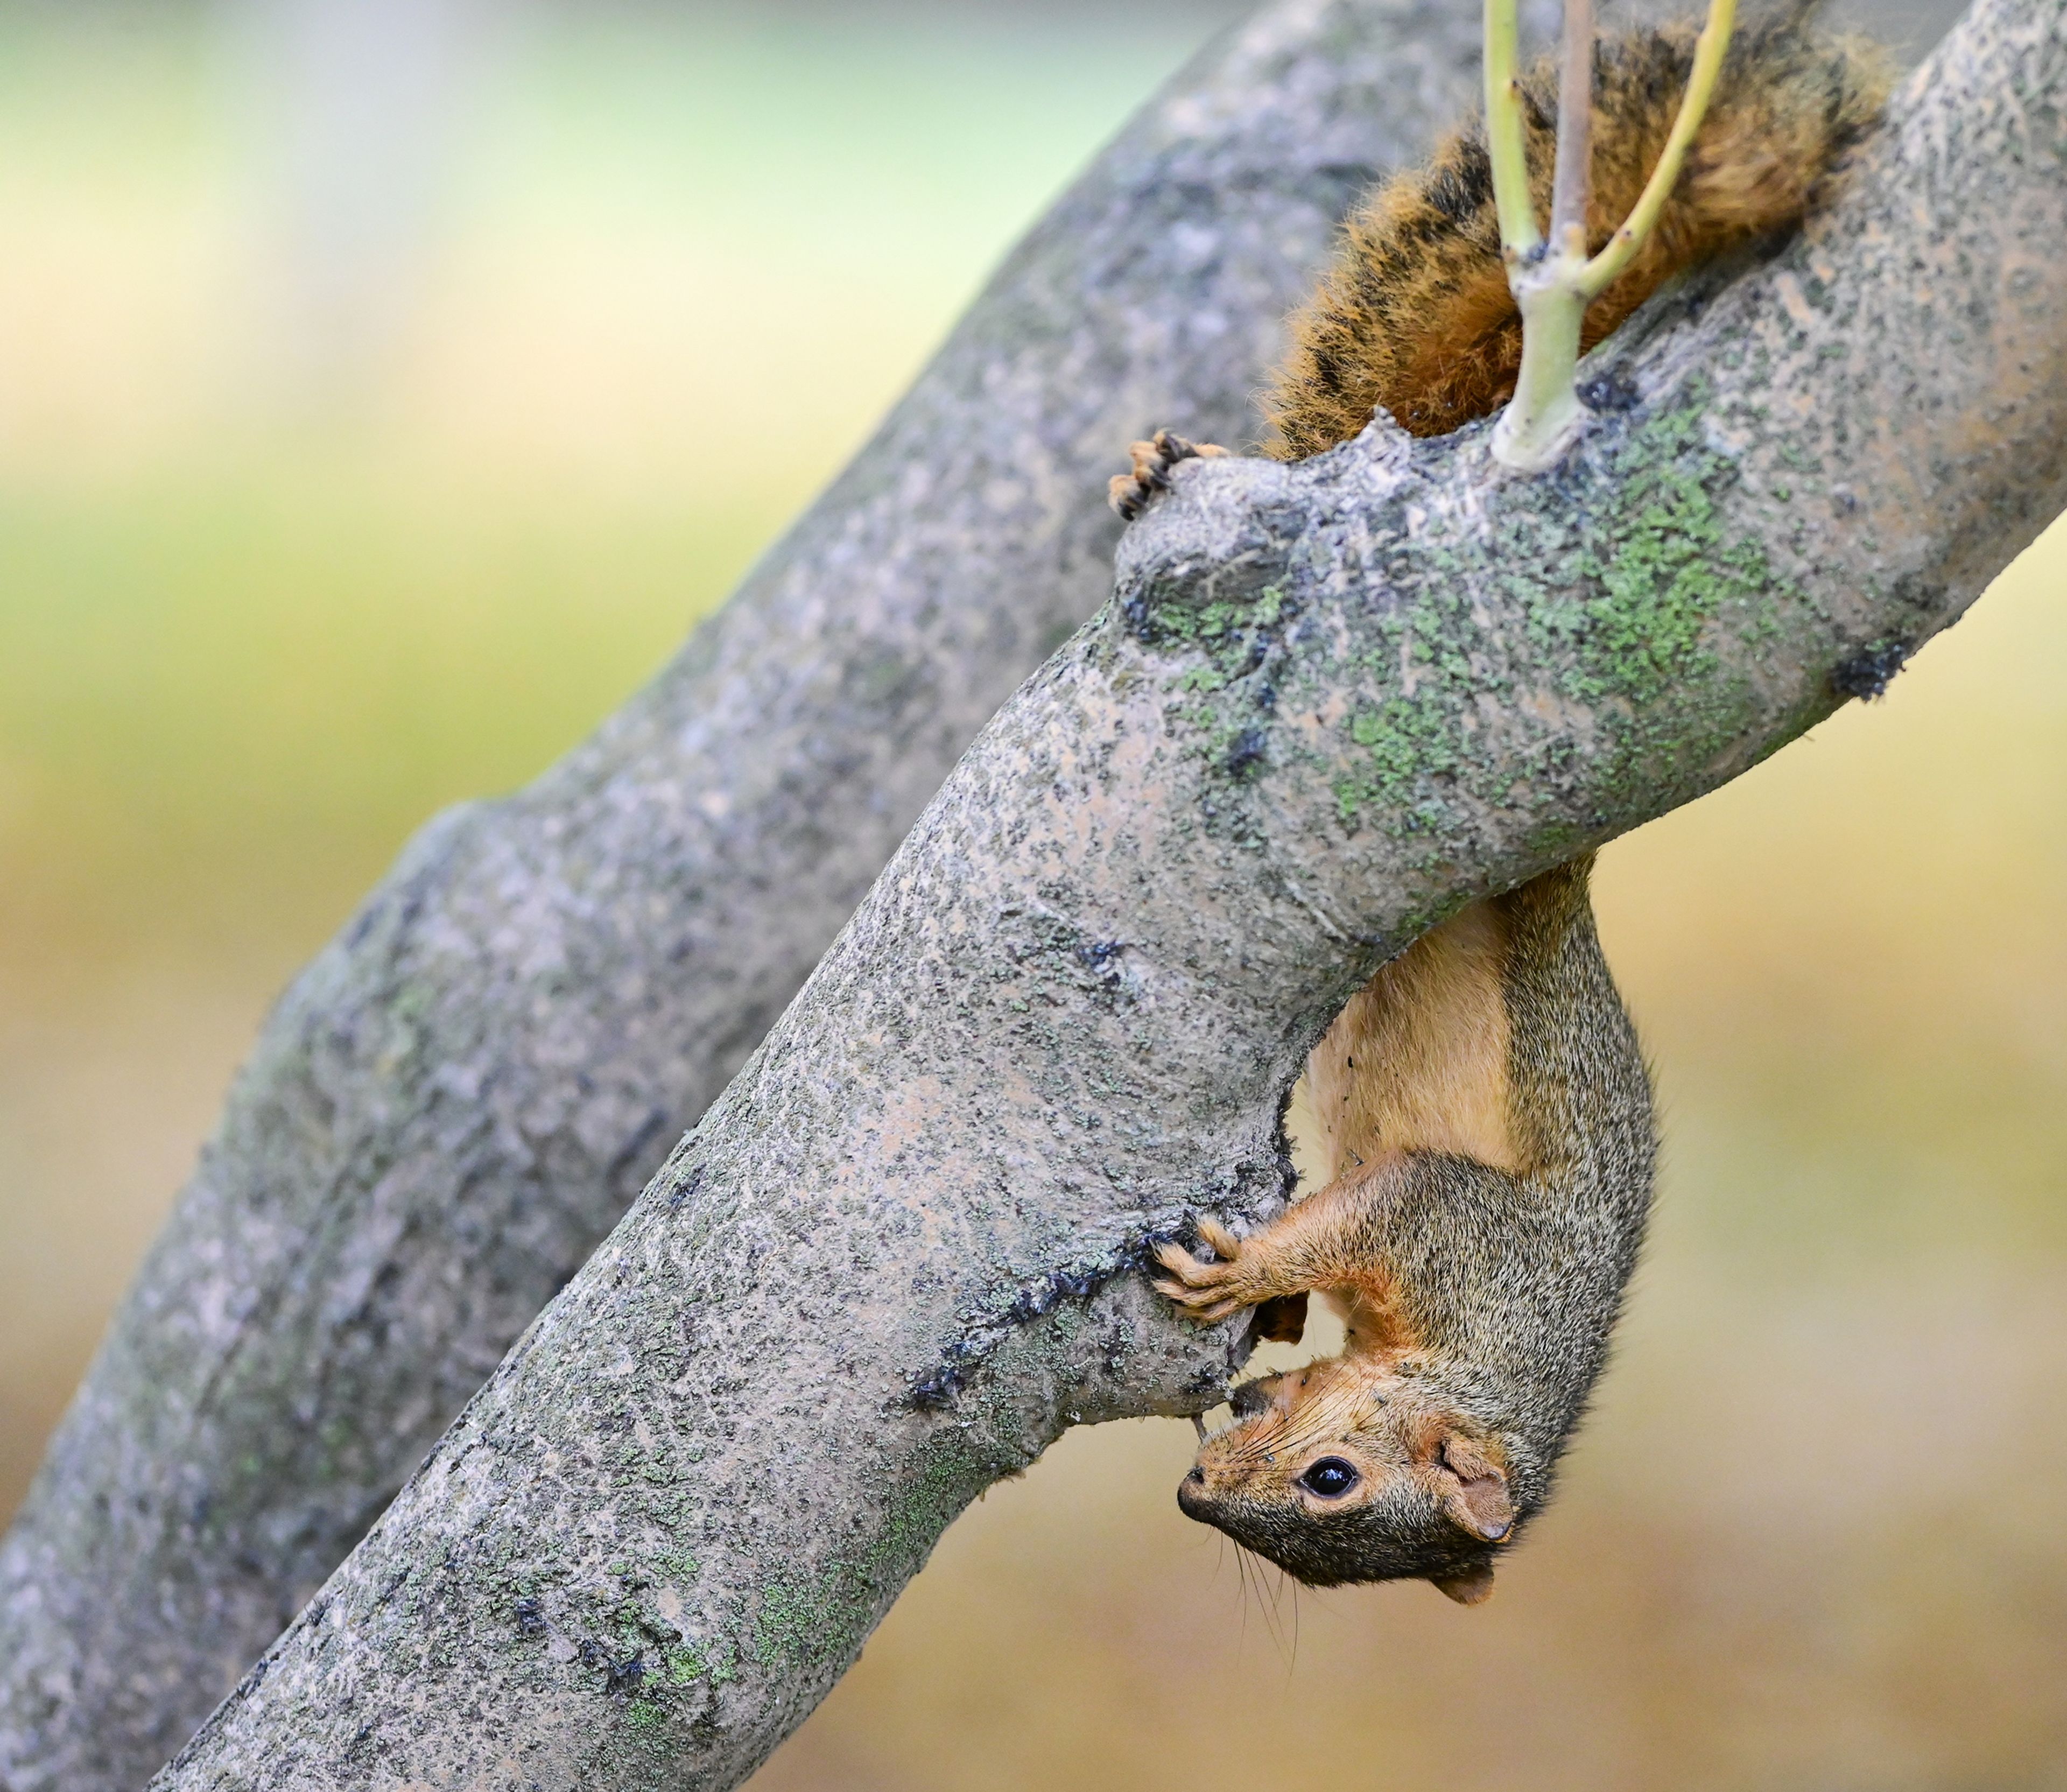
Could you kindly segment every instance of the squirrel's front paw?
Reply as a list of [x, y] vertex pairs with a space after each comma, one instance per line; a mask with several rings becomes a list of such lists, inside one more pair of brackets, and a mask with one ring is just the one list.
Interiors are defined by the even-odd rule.
[[1228, 450], [1212, 444], [1196, 444], [1168, 430], [1159, 430], [1152, 441], [1135, 441], [1131, 445], [1132, 472], [1115, 476], [1109, 483], [1109, 502], [1123, 518], [1131, 522], [1157, 494], [1169, 489], [1168, 469], [1184, 459], [1225, 456]]
[[1256, 1306], [1282, 1291], [1269, 1286], [1261, 1270], [1260, 1253], [1215, 1221], [1201, 1218], [1196, 1227], [1202, 1240], [1218, 1254], [1219, 1262], [1203, 1262], [1173, 1243], [1157, 1246], [1155, 1256], [1173, 1279], [1157, 1279], [1153, 1286], [1201, 1323], [1216, 1323], [1243, 1308]]

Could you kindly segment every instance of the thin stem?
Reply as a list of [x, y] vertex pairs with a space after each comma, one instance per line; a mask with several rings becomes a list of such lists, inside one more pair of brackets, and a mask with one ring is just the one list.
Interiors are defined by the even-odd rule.
[[[1534, 470], [1551, 464], [1584, 424], [1573, 381], [1586, 301], [1580, 283], [1587, 266], [1594, 31], [1592, 0], [1565, 0], [1557, 149], [1549, 245], [1537, 238], [1524, 166], [1521, 201], [1529, 226], [1526, 250], [1517, 254], [1503, 208], [1501, 222], [1510, 286], [1522, 318], [1523, 348], [1514, 396], [1495, 426], [1491, 446], [1495, 459], [1517, 469]], [[1495, 133], [1496, 92], [1503, 91], [1509, 102], [1514, 160], [1522, 161], [1519, 93], [1511, 77], [1512, 40], [1497, 35], [1513, 18], [1497, 18], [1495, 0], [1487, 0], [1488, 136], [1493, 154], [1496, 201], [1501, 201], [1501, 140]], [[1503, 69], [1509, 74], [1503, 90], [1496, 86]]]
[[1541, 241], [1530, 196], [1523, 116], [1518, 81], [1517, 0], [1484, 0], [1484, 18], [1486, 127], [1496, 206], [1504, 250], [1510, 265], [1539, 246]]
[[1589, 299], [1598, 295], [1624, 270], [1650, 234], [1680, 173], [1685, 154], [1702, 122], [1719, 75], [1733, 26], [1736, 0], [1711, 0], [1709, 13], [1697, 42], [1687, 87], [1666, 145], [1639, 201], [1622, 226], [1587, 266], [1582, 277], [1582, 289]]
[[1565, 0], [1554, 190], [1549, 240], [1557, 251], [1585, 256], [1590, 196], [1591, 102], [1594, 40], [1592, 0]]
[[1523, 352], [1514, 396], [1495, 425], [1492, 446], [1495, 457], [1505, 465], [1525, 471], [1537, 471], [1555, 461], [1582, 426], [1585, 417], [1574, 384], [1586, 302], [1578, 291], [1572, 269], [1556, 277], [1529, 283], [1516, 293], [1523, 319]]

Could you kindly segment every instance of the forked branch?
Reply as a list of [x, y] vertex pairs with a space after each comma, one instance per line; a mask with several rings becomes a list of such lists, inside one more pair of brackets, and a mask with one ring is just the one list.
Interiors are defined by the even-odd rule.
[[1524, 348], [1514, 397], [1495, 427], [1492, 451], [1501, 463], [1522, 471], [1538, 471], [1558, 460], [1584, 421], [1574, 380], [1586, 308], [1625, 270], [1654, 230], [1708, 109], [1733, 28], [1736, 0], [1713, 0], [1698, 41], [1688, 83], [1666, 145], [1634, 208], [1598, 254], [1588, 257], [1586, 224], [1590, 166], [1593, 26], [1591, 0], [1567, 0], [1564, 15], [1556, 166], [1550, 234], [1547, 242], [1538, 230], [1530, 193], [1517, 61], [1517, 0], [1485, 0], [1484, 25], [1487, 126], [1496, 200], [1510, 285], [1523, 319]]

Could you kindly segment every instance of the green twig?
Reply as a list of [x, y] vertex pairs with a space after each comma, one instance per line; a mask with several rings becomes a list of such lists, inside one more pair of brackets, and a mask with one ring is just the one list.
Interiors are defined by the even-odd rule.
[[1516, 50], [1513, 0], [1485, 0], [1488, 136], [1509, 281], [1521, 315], [1525, 342], [1514, 396], [1495, 427], [1491, 446], [1496, 460], [1518, 470], [1539, 471], [1559, 458], [1585, 421], [1574, 384], [1586, 309], [1627, 266], [1654, 229], [1710, 103], [1733, 26], [1736, 0], [1712, 0], [1680, 107], [1663, 150], [1635, 206], [1598, 254], [1588, 260], [1586, 217], [1590, 197], [1592, 35], [1591, 0], [1565, 0], [1557, 162], [1549, 242], [1541, 238], [1529, 198], [1519, 91], [1513, 73]]
[[1503, 246], [1510, 268], [1539, 246], [1541, 241], [1531, 200], [1518, 71], [1517, 0], [1484, 0], [1484, 60], [1487, 131], [1496, 207]]
[[1668, 140], [1642, 193], [1627, 219], [1586, 269], [1582, 285], [1588, 299], [1598, 295], [1625, 269], [1650, 234], [1679, 177], [1687, 151], [1699, 128], [1714, 90], [1733, 27], [1736, 0], [1711, 0], [1710, 10], [1697, 42], [1688, 84]]

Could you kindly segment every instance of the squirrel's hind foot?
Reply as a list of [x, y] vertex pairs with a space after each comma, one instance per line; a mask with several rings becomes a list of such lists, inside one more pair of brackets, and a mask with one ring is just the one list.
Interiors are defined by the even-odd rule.
[[1159, 430], [1152, 440], [1136, 441], [1131, 445], [1131, 473], [1114, 476], [1109, 484], [1109, 504], [1123, 519], [1130, 522], [1138, 516], [1155, 495], [1169, 489], [1169, 469], [1186, 458], [1224, 457], [1228, 450], [1212, 444], [1196, 444], [1168, 430]]

